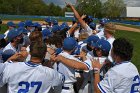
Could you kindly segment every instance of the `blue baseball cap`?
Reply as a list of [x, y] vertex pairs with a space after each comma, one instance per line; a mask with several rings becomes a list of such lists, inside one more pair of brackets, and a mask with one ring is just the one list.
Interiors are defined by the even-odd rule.
[[18, 27], [25, 27], [25, 23], [23, 22], [19, 22], [18, 25]]
[[96, 23], [92, 22], [89, 24], [89, 27], [93, 30], [97, 29], [96, 28]]
[[58, 21], [57, 20], [53, 20], [53, 25], [58, 25]]
[[106, 24], [107, 23], [107, 19], [106, 21], [103, 17], [102, 20], [101, 18], [99, 23], [102, 24]]
[[15, 23], [12, 22], [12, 21], [8, 21], [10, 22], [7, 22], [7, 26], [15, 27], [16, 26]]
[[96, 43], [99, 39], [99, 37], [95, 35], [93, 35], [89, 36], [85, 41], [82, 42], [87, 43], [90, 45], [93, 43]]
[[58, 25], [54, 25], [52, 28], [52, 32], [55, 32], [60, 31], [60, 26]]
[[28, 33], [29, 31], [23, 27], [19, 27], [18, 29], [17, 27], [17, 30], [23, 33]]
[[75, 16], [73, 19], [72, 17], [72, 22], [76, 22]]
[[74, 38], [70, 37], [68, 37], [64, 39], [63, 45], [63, 49], [68, 50], [72, 50], [77, 47], [77, 42]]
[[67, 23], [65, 22], [60, 25], [60, 30], [67, 29], [65, 28], [69, 29], [69, 27]]
[[31, 20], [26, 20], [25, 22], [25, 26], [29, 26], [30, 27], [34, 26], [34, 25]]
[[0, 40], [4, 38], [6, 36], [4, 34], [0, 34]]
[[2, 54], [2, 58], [4, 62], [8, 60], [8, 58], [9, 58], [15, 54], [15, 52], [11, 49], [7, 49], [9, 50], [5, 50]]
[[11, 29], [7, 35], [8, 41], [9, 42], [16, 37], [22, 34], [22, 31], [21, 31], [17, 29], [12, 29], [12, 31]]
[[33, 23], [33, 26], [37, 27], [41, 27], [41, 23], [40, 25], [38, 22], [34, 22], [36, 23]]
[[43, 39], [46, 39], [48, 36], [48, 38], [52, 36], [52, 34], [49, 29], [45, 29], [42, 31]]
[[111, 46], [109, 42], [103, 39], [99, 39], [101, 40], [98, 40], [95, 47], [98, 48], [102, 49], [104, 51], [109, 52], [111, 48]]
[[47, 23], [52, 22], [52, 20], [49, 16], [48, 18], [45, 19], [45, 22], [49, 22]]

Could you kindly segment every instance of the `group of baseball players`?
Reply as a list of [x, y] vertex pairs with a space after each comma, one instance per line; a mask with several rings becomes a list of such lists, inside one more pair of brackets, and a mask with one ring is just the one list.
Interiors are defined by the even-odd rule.
[[116, 40], [114, 36], [116, 29], [115, 25], [104, 18], [99, 20], [99, 24], [94, 23], [91, 16], [84, 15], [80, 16], [76, 9], [70, 4], [66, 4], [74, 13], [75, 17], [72, 21], [72, 25], [68, 25], [66, 21], [60, 25], [57, 20], [49, 18], [45, 18], [46, 24], [42, 25], [38, 23], [34, 23], [30, 20], [20, 22], [16, 25], [14, 22], [10, 21], [7, 23], [8, 29], [4, 34], [0, 34], [0, 93], [140, 93], [140, 76], [138, 71], [135, 65], [131, 61], [133, 54], [133, 46], [127, 39], [123, 38], [117, 38]]

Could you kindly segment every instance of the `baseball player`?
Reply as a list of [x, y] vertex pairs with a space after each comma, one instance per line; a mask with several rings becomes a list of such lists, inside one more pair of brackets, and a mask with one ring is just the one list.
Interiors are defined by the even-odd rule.
[[4, 46], [5, 48], [6, 42], [4, 38], [6, 36], [4, 34], [0, 34], [0, 63], [4, 62], [3, 61], [2, 56]]
[[113, 47], [111, 53], [111, 55], [115, 63], [115, 66], [110, 69], [109, 70], [106, 74], [104, 78], [100, 82], [99, 72], [101, 67], [98, 61], [99, 60], [94, 60], [93, 63], [93, 67], [95, 71], [94, 75], [93, 75], [95, 80], [94, 81], [94, 88], [96, 93], [139, 93], [140, 83], [140, 77], [137, 68], [132, 64], [130, 60], [131, 60], [132, 56], [133, 48], [132, 44], [129, 43], [126, 39], [122, 38], [117, 38], [113, 43]]
[[31, 20], [26, 20], [25, 23], [25, 27], [28, 31], [28, 35], [29, 37], [30, 33], [34, 31], [35, 29], [34, 25]]
[[10, 49], [14, 51], [15, 53], [20, 51], [21, 46], [19, 45], [23, 43], [23, 38], [22, 31], [18, 31], [17, 29], [13, 29], [11, 30], [10, 30], [7, 36], [9, 44], [3, 49], [3, 52], [6, 50]]
[[[87, 62], [83, 63], [72, 55], [77, 44], [77, 42], [71, 37], [67, 37], [69, 38], [64, 39], [63, 48], [64, 51], [60, 53], [57, 57], [58, 58], [51, 57], [51, 59], [57, 59], [59, 63], [57, 63], [57, 70], [65, 75], [65, 79], [64, 86], [62, 87], [63, 89], [62, 88], [62, 93], [74, 93], [73, 85], [76, 81], [75, 73], [76, 69], [81, 70], [87, 70], [91, 69], [92, 65], [91, 67], [91, 63]], [[88, 61], [90, 60], [85, 60]]]
[[37, 42], [35, 43], [30, 45], [30, 53], [31, 57], [30, 61], [26, 62], [22, 62], [14, 63], [11, 64], [6, 66], [0, 77], [0, 86], [2, 86], [7, 83], [8, 85], [8, 93], [47, 93], [49, 92], [51, 88], [56, 88], [57, 91], [57, 93], [59, 93], [59, 92], [61, 88], [59, 88], [58, 89], [55, 87], [59, 86], [61, 87], [62, 84], [64, 79], [63, 75], [52, 69], [47, 67], [42, 66], [41, 64], [43, 59], [44, 59], [46, 52], [46, 46], [42, 43], [44, 42]]
[[[91, 27], [88, 25], [88, 21], [87, 23], [81, 18], [79, 14], [76, 10], [71, 4], [67, 4], [67, 7], [70, 7], [74, 13], [75, 16], [78, 21], [81, 25], [83, 29], [81, 32], [85, 32], [88, 33], [89, 36], [93, 34], [94, 30], [93, 28], [95, 27]], [[91, 26], [93, 26], [92, 24]]]
[[104, 26], [107, 22], [104, 18], [100, 20], [99, 19], [100, 26], [99, 24], [96, 28], [97, 33], [95, 34], [101, 39], [105, 39], [104, 32]]
[[[91, 46], [95, 47], [93, 49], [93, 50], [86, 55], [87, 59], [99, 59], [100, 60], [100, 64], [104, 64], [104, 63], [108, 56], [111, 46], [109, 42], [105, 40], [101, 39], [98, 38], [96, 42], [96, 38], [93, 38], [94, 42], [92, 42]], [[92, 73], [94, 72], [90, 71], [89, 72], [85, 72], [83, 73], [84, 77], [84, 81], [82, 86], [79, 92], [80, 93], [92, 93], [93, 91], [92, 87], [93, 87], [92, 83], [90, 82], [93, 82], [94, 78], [93, 79], [93, 74]], [[103, 72], [99, 73], [101, 74], [102, 77], [104, 73]], [[95, 37], [94, 35], [93, 37]], [[102, 69], [104, 69], [103, 67]]]
[[[107, 41], [111, 44], [111, 48], [112, 48], [112, 45], [115, 39], [114, 36], [116, 27], [115, 26], [113, 23], [107, 23], [106, 25], [105, 23], [104, 31], [104, 35]], [[109, 54], [108, 59], [110, 62], [113, 62], [113, 60], [111, 56], [111, 50], [110, 50]]]
[[5, 38], [6, 38], [8, 33], [10, 33], [8, 32], [16, 27], [15, 23], [11, 22], [13, 21], [8, 21], [10, 22], [7, 22], [8, 30], [3, 34], [5, 34]]
[[46, 27], [47, 28], [51, 31], [52, 29], [52, 19], [49, 17], [45, 19], [45, 22], [47, 22]]

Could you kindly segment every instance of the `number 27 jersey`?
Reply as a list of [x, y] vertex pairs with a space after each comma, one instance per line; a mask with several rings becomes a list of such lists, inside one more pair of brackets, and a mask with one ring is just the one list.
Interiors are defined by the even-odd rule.
[[20, 62], [18, 63], [14, 63], [7, 65], [0, 78], [0, 87], [7, 83], [8, 85], [8, 93], [48, 93], [51, 88], [57, 86], [62, 85], [63, 81], [63, 76], [61, 74], [54, 70], [50, 68], [42, 66], [43, 65], [36, 64], [29, 62]]

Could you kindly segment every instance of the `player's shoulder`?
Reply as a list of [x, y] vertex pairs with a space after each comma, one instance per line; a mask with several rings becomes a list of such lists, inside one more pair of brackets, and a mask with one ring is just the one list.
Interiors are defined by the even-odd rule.
[[44, 66], [40, 65], [39, 69], [40, 67], [40, 71], [42, 68], [42, 72], [43, 71], [48, 75], [49, 73], [49, 76], [54, 74], [59, 73], [57, 71], [51, 68]]
[[139, 74], [137, 69], [135, 65], [132, 63], [127, 61], [125, 62], [124, 62], [120, 64], [116, 65], [112, 68], [109, 70], [123, 76], [128, 77], [132, 77]]

